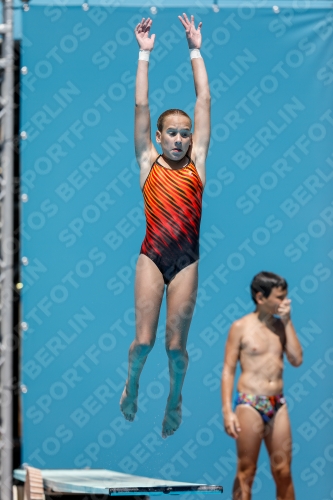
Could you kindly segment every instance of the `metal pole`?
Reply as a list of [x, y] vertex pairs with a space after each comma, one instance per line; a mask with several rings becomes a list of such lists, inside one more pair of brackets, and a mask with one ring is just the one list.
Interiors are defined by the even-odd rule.
[[1, 476], [1, 484], [0, 488], [1, 500], [11, 500], [12, 496], [13, 444], [13, 410], [12, 377], [13, 315], [12, 303], [13, 297], [13, 148], [14, 144], [13, 101], [13, 79], [14, 53], [13, 30], [13, 0], [3, 0], [3, 19], [4, 25], [3, 46], [4, 76], [2, 87], [2, 94], [5, 110], [2, 120], [2, 142], [3, 146], [1, 163], [3, 175], [3, 193], [4, 197], [2, 203], [2, 229], [1, 248], [2, 270], [1, 325], [1, 377], [0, 381], [1, 387], [1, 440], [0, 458]]

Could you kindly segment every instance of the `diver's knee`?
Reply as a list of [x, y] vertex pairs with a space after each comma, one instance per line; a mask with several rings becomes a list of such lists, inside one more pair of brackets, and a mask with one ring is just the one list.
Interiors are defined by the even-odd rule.
[[155, 338], [153, 339], [141, 339], [139, 340], [137, 339], [133, 342], [132, 349], [135, 350], [136, 354], [141, 357], [145, 356], [149, 354], [153, 347], [155, 342]]

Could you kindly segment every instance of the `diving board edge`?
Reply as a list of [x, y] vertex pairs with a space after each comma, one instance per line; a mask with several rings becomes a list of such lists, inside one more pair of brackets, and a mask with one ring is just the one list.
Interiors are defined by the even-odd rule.
[[214, 493], [223, 493], [223, 487], [215, 485], [200, 485], [192, 486], [166, 486], [144, 487], [122, 488], [109, 488], [109, 495], [119, 495], [137, 494], [142, 495], [175, 494], [179, 494], [187, 492]]

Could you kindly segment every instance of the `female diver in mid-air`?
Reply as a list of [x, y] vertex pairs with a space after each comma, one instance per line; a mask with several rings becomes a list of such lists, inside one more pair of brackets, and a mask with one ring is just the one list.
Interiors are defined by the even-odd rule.
[[190, 52], [195, 88], [197, 98], [194, 113], [194, 130], [192, 135], [190, 117], [180, 109], [168, 109], [157, 120], [156, 141], [162, 149], [162, 155], [158, 154], [151, 140], [151, 128], [148, 98], [148, 73], [149, 57], [154, 45], [155, 35], [149, 35], [153, 20], [144, 18], [136, 27], [135, 33], [140, 49], [136, 80], [135, 105], [135, 151], [140, 170], [140, 183], [143, 194], [147, 226], [137, 265], [135, 286], [136, 336], [130, 347], [128, 377], [120, 402], [121, 411], [127, 420], [133, 421], [137, 410], [139, 378], [147, 357], [155, 342], [159, 314], [165, 285], [167, 305], [166, 338], [166, 349], [169, 360], [170, 388], [162, 426], [162, 437], [168, 437], [178, 429], [182, 418], [181, 410], [182, 398], [181, 393], [188, 363], [186, 344], [196, 298], [198, 281], [199, 237], [203, 189], [205, 181], [205, 164], [210, 138], [210, 94], [207, 73], [200, 53], [201, 41], [201, 22], [196, 29], [193, 15], [190, 19], [184, 14], [178, 17], [185, 29]]

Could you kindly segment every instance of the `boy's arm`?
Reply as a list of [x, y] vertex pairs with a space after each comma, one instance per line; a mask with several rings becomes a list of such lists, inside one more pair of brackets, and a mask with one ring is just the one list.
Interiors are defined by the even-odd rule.
[[[149, 61], [139, 59], [137, 68], [135, 94], [135, 129], [134, 133], [135, 147], [135, 152], [140, 168], [150, 168], [152, 156], [156, 151], [151, 140], [151, 127], [149, 106], [148, 99], [148, 71]], [[152, 20], [148, 18], [141, 21], [135, 28], [135, 35], [141, 51], [148, 51], [149, 53], [153, 50], [155, 35], [151, 35], [149, 39], [149, 34], [152, 23]]]
[[241, 335], [241, 328], [240, 321], [236, 321], [231, 326], [225, 348], [225, 352], [224, 365], [222, 375], [222, 409], [224, 420], [225, 431], [232, 437], [237, 438], [240, 427], [237, 417], [232, 409], [232, 396], [235, 374], [237, 362], [239, 358]]
[[[197, 98], [194, 113], [194, 131], [192, 139], [192, 156], [200, 175], [201, 179], [205, 182], [205, 161], [207, 156], [210, 138], [210, 92], [207, 72], [204, 61], [202, 57], [191, 58], [195, 89]], [[183, 17], [179, 16], [181, 22], [185, 28], [189, 49], [200, 49], [202, 40], [201, 33], [201, 29], [202, 23], [200, 22], [196, 30], [194, 23], [194, 16], [192, 16], [190, 21], [184, 13]]]
[[302, 362], [302, 347], [299, 341], [295, 330], [291, 320], [290, 313], [291, 299], [285, 299], [281, 304], [278, 309], [278, 313], [284, 326], [285, 334], [285, 350], [286, 356], [289, 362], [295, 367], [299, 366]]

